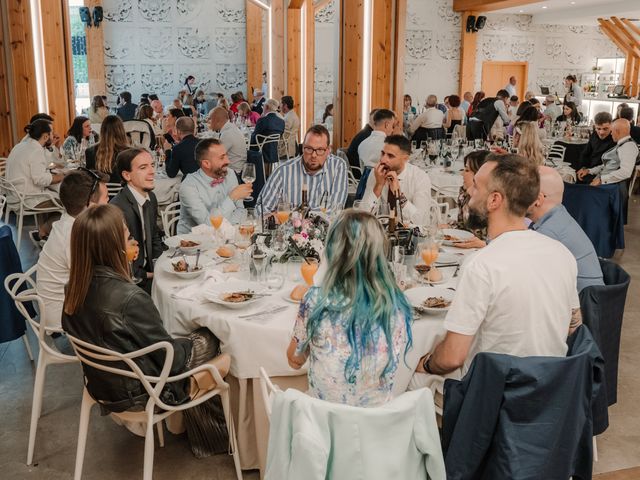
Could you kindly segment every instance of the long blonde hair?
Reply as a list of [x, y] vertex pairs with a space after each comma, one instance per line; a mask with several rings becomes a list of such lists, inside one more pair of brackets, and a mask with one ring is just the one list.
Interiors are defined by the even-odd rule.
[[97, 145], [96, 156], [96, 163], [95, 168], [99, 171], [110, 174], [113, 172], [115, 165], [115, 159], [118, 153], [130, 147], [129, 143], [122, 120], [117, 115], [107, 115], [104, 119], [101, 125], [100, 134], [100, 140]]
[[69, 315], [76, 313], [85, 301], [96, 266], [105, 266], [110, 268], [124, 280], [130, 280], [126, 259], [125, 222], [123, 214], [120, 208], [107, 204], [89, 207], [76, 218], [73, 225], [70, 242], [70, 275], [64, 302], [64, 312]]
[[518, 154], [532, 161], [535, 165], [540, 166], [544, 165], [545, 161], [545, 158], [543, 154], [543, 145], [539, 137], [537, 122], [523, 122], [518, 125], [521, 133], [518, 145]]

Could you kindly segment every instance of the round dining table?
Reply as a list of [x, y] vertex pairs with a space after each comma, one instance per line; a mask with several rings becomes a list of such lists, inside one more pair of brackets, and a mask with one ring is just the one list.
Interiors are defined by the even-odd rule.
[[[221, 273], [225, 263], [213, 261], [201, 277], [188, 281], [168, 271], [170, 249], [156, 261], [152, 296], [168, 332], [174, 336], [185, 336], [197, 328], [206, 327], [221, 341], [221, 352], [231, 355], [231, 366], [227, 380], [231, 387], [232, 412], [236, 427], [242, 469], [259, 469], [264, 472], [268, 439], [268, 422], [259, 383], [259, 368], [263, 367], [273, 382], [283, 388], [307, 389], [306, 366], [299, 370], [292, 369], [288, 364], [286, 350], [290, 342], [299, 305], [286, 299], [295, 285], [295, 273], [289, 273], [282, 289], [245, 308], [233, 309], [205, 300], [203, 294], [217, 284], [242, 279], [248, 281], [248, 273]], [[400, 395], [408, 389], [420, 357], [431, 350], [446, 335], [443, 325], [444, 313], [415, 315], [412, 328], [413, 346], [399, 363], [393, 388], [393, 395]], [[455, 289], [459, 277], [450, 271], [449, 278], [443, 286]], [[461, 262], [470, 251], [449, 247], [442, 248], [460, 255]], [[407, 268], [412, 269], [412, 258]]]

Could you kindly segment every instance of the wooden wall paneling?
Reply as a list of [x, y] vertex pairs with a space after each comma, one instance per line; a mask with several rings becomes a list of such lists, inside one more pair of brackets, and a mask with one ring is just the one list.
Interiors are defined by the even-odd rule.
[[371, 46], [365, 46], [365, 48], [371, 48], [371, 87], [370, 104], [371, 108], [393, 108], [391, 102], [392, 68], [393, 49], [392, 36], [394, 23], [393, 20], [393, 0], [372, 0], [372, 11], [374, 12], [372, 22], [372, 39]]
[[284, 0], [271, 0], [272, 16], [272, 50], [272, 64], [273, 72], [271, 72], [272, 80], [273, 84], [272, 89], [272, 96], [279, 100], [285, 95], [285, 19]]
[[394, 66], [393, 91], [393, 98], [392, 105], [397, 115], [401, 115], [403, 110], [404, 91], [405, 61], [405, 40], [406, 28], [407, 0], [396, 0], [395, 9], [394, 48], [393, 53], [394, 53], [392, 62]]
[[461, 49], [460, 64], [459, 87], [459, 94], [462, 99], [463, 94], [468, 91], [473, 93], [475, 91], [476, 73], [477, 43], [477, 34], [466, 32], [466, 25], [468, 17], [472, 15], [477, 16], [479, 12], [473, 11], [467, 11], [463, 13], [461, 21]]
[[12, 88], [9, 93], [11, 105], [11, 111], [15, 120], [14, 143], [22, 137], [22, 128], [28, 124], [30, 117], [38, 111], [37, 90], [30, 11], [29, 0], [5, 0], [8, 27], [9, 49], [8, 53]]
[[[106, 95], [106, 78], [104, 58], [104, 41], [103, 26], [97, 28], [93, 27], [85, 27], [86, 36], [87, 62], [89, 88], [90, 96], [101, 95]], [[103, 0], [84, 0], [84, 5], [92, 9], [96, 6], [102, 6]]]
[[631, 87], [628, 93], [631, 96], [635, 96], [638, 91], [638, 65], [640, 61], [640, 43], [636, 38], [633, 31], [628, 28], [627, 24], [623, 23], [618, 17], [612, 16], [611, 20], [618, 30], [627, 41], [630, 47], [634, 50], [635, 56], [631, 59], [630, 74], [627, 85], [630, 85]]
[[75, 115], [73, 89], [69, 86], [67, 72], [74, 67], [69, 56], [70, 33], [65, 27], [65, 18], [68, 14], [65, 0], [50, 0], [41, 3], [41, 12], [42, 32], [48, 101], [48, 113], [55, 119], [55, 129], [61, 136], [67, 131]]
[[334, 131], [334, 135], [339, 134], [339, 145], [344, 146], [348, 145], [357, 132], [361, 129], [361, 98], [363, 58], [363, 27], [364, 5], [363, 0], [350, 0], [341, 2], [341, 56], [340, 63], [342, 120], [340, 132]]
[[640, 78], [640, 58], [634, 58], [634, 62], [631, 79], [631, 84], [632, 88], [630, 89], [629, 96], [635, 97], [639, 94], [640, 90], [639, 86]]
[[629, 84], [632, 72], [633, 56], [629, 54], [626, 54], [625, 59], [625, 66], [622, 80], [622, 84], [627, 85]]
[[464, 12], [472, 10], [479, 12], [486, 12], [527, 5], [540, 2], [540, 0], [453, 0], [453, 10], [457, 12]]
[[0, 157], [7, 157], [14, 143], [11, 124], [9, 94], [9, 80], [8, 76], [9, 68], [5, 52], [6, 44], [4, 40], [4, 22], [6, 16], [1, 4], [0, 6], [0, 26], [3, 32], [0, 36]]
[[[261, 88], [262, 83], [263, 61], [263, 41], [262, 16], [267, 13], [259, 6], [250, 0], [246, 0], [246, 45], [247, 93], [246, 97], [249, 102], [253, 101], [253, 90]], [[266, 96], [269, 92], [264, 92]]]
[[306, 123], [303, 119], [302, 126], [307, 128], [315, 123], [314, 114], [315, 98], [315, 12], [312, 0], [306, 0], [303, 8], [306, 8], [305, 17], [306, 23], [305, 40], [305, 46], [306, 50], [305, 55], [305, 84], [303, 88], [305, 88], [304, 96], [306, 104], [305, 113], [306, 111]]
[[297, 106], [297, 114], [301, 114], [300, 104], [301, 100], [301, 61], [300, 57], [301, 53], [301, 13], [300, 9], [289, 8], [287, 11], [287, 56], [286, 60], [287, 66], [286, 93], [293, 97], [294, 101]]

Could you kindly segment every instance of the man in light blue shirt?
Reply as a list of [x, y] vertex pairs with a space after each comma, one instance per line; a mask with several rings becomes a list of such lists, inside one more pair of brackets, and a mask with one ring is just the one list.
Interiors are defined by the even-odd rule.
[[202, 224], [209, 224], [210, 213], [214, 208], [218, 208], [226, 219], [232, 223], [238, 223], [244, 215], [243, 200], [252, 194], [252, 184], [239, 184], [235, 174], [228, 175], [229, 160], [224, 146], [216, 139], [209, 138], [200, 141], [197, 145], [195, 151], [195, 157], [200, 169], [186, 177], [180, 187], [180, 217], [177, 228], [177, 234], [190, 233], [193, 227]]
[[567, 211], [562, 204], [564, 185], [560, 175], [554, 168], [544, 166], [539, 168], [540, 176], [540, 192], [538, 198], [529, 211], [528, 216], [534, 223], [529, 227], [539, 232], [562, 243], [575, 257], [578, 269], [577, 274], [577, 292], [588, 286], [595, 285], [604, 285], [602, 273], [598, 258], [592, 243], [579, 225]]

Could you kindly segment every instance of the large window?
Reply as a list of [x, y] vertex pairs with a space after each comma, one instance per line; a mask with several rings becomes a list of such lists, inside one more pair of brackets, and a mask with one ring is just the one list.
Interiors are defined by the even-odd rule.
[[76, 114], [79, 115], [87, 111], [90, 104], [87, 59], [87, 47], [85, 29], [85, 25], [80, 21], [79, 9], [83, 4], [83, 0], [69, 0], [69, 10], [73, 72], [73, 77], [75, 96], [75, 102]]

